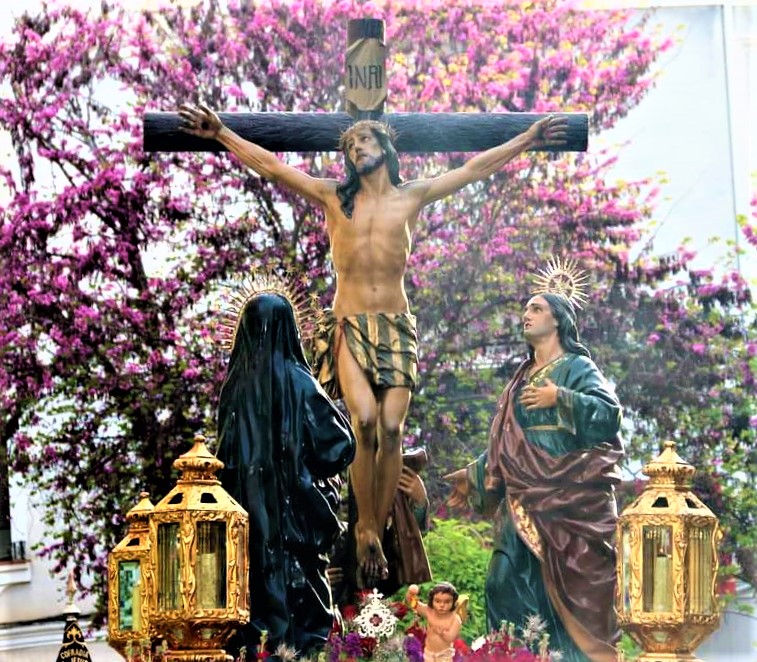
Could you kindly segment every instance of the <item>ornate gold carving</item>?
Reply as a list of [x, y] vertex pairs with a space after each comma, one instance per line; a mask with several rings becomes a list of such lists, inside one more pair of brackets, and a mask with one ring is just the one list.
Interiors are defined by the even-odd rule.
[[[126, 535], [109, 554], [108, 563], [108, 640], [110, 645], [124, 655], [128, 646], [149, 639], [149, 629], [148, 596], [152, 586], [152, 576], [150, 566], [149, 543], [149, 520], [153, 507], [146, 492], [142, 492], [138, 504], [127, 513], [126, 517], [129, 527]], [[123, 626], [120, 602], [121, 592], [120, 564], [130, 562], [138, 564], [139, 570], [139, 585], [131, 599], [138, 602], [138, 617], [132, 612], [132, 626], [126, 630]]]
[[192, 606], [196, 605], [196, 581], [195, 572], [197, 551], [196, 544], [195, 528], [198, 520], [197, 513], [189, 512], [188, 517], [184, 517], [180, 524], [181, 545], [183, 552], [184, 562], [181, 567], [181, 581], [183, 589], [181, 593], [183, 610], [190, 611]]
[[518, 532], [521, 538], [538, 559], [543, 563], [544, 557], [544, 550], [542, 541], [539, 533], [532, 519], [518, 499], [507, 494], [507, 501], [511, 516]]
[[563, 354], [534, 372], [533, 374], [529, 375], [528, 382], [530, 386], [543, 386], [545, 382], [551, 375], [553, 371], [567, 359], [567, 355]]
[[[631, 592], [630, 610], [632, 614], [636, 605], [640, 605], [642, 600], [642, 569], [641, 564], [630, 563], [631, 579]], [[641, 558], [642, 543], [641, 528], [630, 527], [629, 532], [631, 543], [631, 559], [637, 558]]]
[[[639, 660], [695, 661], [692, 652], [719, 624], [715, 594], [715, 582], [718, 564], [717, 545], [721, 536], [715, 516], [689, 490], [695, 469], [677, 456], [673, 442], [666, 442], [664, 451], [658, 458], [644, 467], [643, 471], [650, 479], [642, 494], [623, 512], [618, 522], [618, 537], [627, 536], [629, 545], [618, 550], [618, 571], [620, 577], [624, 567], [630, 574], [629, 606], [623, 604], [622, 586], [615, 594], [619, 625], [647, 652]], [[669, 599], [670, 610], [655, 611], [652, 601], [644, 601], [645, 591], [648, 597], [652, 587], [644, 584], [656, 579], [649, 565], [656, 560], [644, 551], [644, 531], [670, 530], [670, 565], [673, 579]], [[711, 605], [711, 614], [692, 613], [692, 591], [697, 591], [694, 603], [701, 612], [705, 603]], [[706, 600], [702, 597], [703, 583], [710, 598]], [[699, 549], [710, 549], [700, 560]]]
[[[149, 537], [150, 541], [148, 610], [151, 636], [165, 638], [170, 646], [165, 658], [169, 662], [232, 662], [221, 648], [239, 625], [249, 620], [249, 600], [246, 590], [248, 517], [246, 512], [222, 487], [214, 473], [224, 465], [206, 449], [203, 437], [198, 436], [192, 449], [173, 463], [182, 473], [175, 487], [156, 505], [149, 522]], [[198, 567], [198, 558], [207, 554], [216, 555], [215, 562], [226, 569], [222, 607], [212, 608], [201, 602], [202, 587], [198, 587], [198, 580], [212, 581], [213, 573], [204, 576]], [[158, 581], [161, 572], [166, 572], [166, 564], [172, 568], [178, 563], [180, 600], [175, 606], [170, 600], [160, 605]], [[158, 535], [161, 525], [177, 525], [178, 541], [168, 538], [171, 545], [176, 545], [176, 555], [164, 557], [160, 566]], [[203, 532], [216, 531], [219, 538], [208, 538], [197, 533], [202, 526]], [[172, 555], [171, 546], [164, 546]]]

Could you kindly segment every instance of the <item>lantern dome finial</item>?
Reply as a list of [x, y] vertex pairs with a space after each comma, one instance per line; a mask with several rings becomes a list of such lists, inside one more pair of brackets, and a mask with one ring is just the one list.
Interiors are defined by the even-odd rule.
[[695, 468], [679, 456], [676, 451], [676, 443], [671, 440], [666, 440], [663, 445], [664, 449], [660, 455], [643, 467], [642, 473], [650, 478], [650, 486], [663, 489], [667, 488], [681, 490], [689, 490], [695, 472]]
[[173, 466], [182, 473], [178, 483], [189, 482], [205, 481], [221, 483], [214, 475], [225, 465], [209, 451], [206, 444], [207, 438], [201, 434], [195, 434], [193, 447], [174, 461]]
[[148, 522], [150, 513], [153, 511], [154, 506], [149, 498], [149, 493], [145, 491], [141, 491], [139, 496], [140, 498], [139, 502], [130, 510], [126, 514], [126, 519], [132, 526], [136, 524]]

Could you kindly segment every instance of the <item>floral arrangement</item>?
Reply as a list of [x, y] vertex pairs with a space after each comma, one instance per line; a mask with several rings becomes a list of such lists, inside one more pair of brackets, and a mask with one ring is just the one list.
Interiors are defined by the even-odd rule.
[[[416, 615], [403, 602], [387, 602], [376, 590], [363, 596], [361, 609], [349, 608], [344, 610], [342, 631], [333, 633], [325, 649], [315, 657], [309, 658], [309, 662], [423, 662], [425, 632]], [[516, 636], [516, 626], [504, 622], [499, 630], [478, 638], [469, 647], [462, 639], [455, 642], [455, 662], [559, 662], [562, 658], [561, 652], [549, 650], [549, 638], [544, 621], [537, 615], [531, 615], [520, 630], [520, 636]]]
[[371, 592], [363, 594], [360, 608], [349, 606], [343, 610], [343, 629], [333, 632], [325, 649], [316, 658], [317, 662], [362, 662], [366, 660], [377, 662], [423, 662], [423, 644], [425, 633], [417, 621], [416, 615], [402, 602], [390, 602], [383, 600], [383, 596], [375, 589]]
[[562, 658], [562, 652], [549, 650], [549, 635], [546, 631], [546, 624], [539, 615], [534, 614], [528, 617], [521, 631], [520, 637], [516, 636], [516, 627], [510, 623], [503, 623], [499, 630], [477, 639], [473, 641], [469, 650], [456, 649], [460, 654], [459, 659], [471, 662], [559, 662]]
[[[360, 608], [350, 606], [343, 610], [341, 626], [332, 633], [324, 650], [308, 657], [301, 657], [296, 650], [281, 643], [272, 653], [267, 648], [267, 637], [265, 631], [255, 653], [255, 660], [262, 662], [273, 656], [284, 662], [423, 662], [425, 632], [416, 614], [402, 602], [389, 602], [375, 590], [362, 596]], [[560, 651], [549, 651], [549, 638], [544, 621], [536, 614], [527, 618], [518, 635], [514, 624], [503, 623], [499, 630], [478, 638], [469, 646], [462, 640], [456, 640], [454, 662], [559, 662], [562, 658]], [[164, 658], [160, 649], [155, 656], [141, 651], [136, 655], [127, 656], [129, 662], [159, 662]], [[244, 662], [247, 653], [243, 649], [237, 662]]]

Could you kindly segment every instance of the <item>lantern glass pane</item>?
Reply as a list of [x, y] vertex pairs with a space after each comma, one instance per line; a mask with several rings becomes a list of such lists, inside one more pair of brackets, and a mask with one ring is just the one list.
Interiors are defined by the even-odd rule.
[[157, 552], [158, 562], [156, 572], [158, 595], [158, 610], [162, 611], [179, 609], [181, 600], [180, 593], [180, 574], [179, 523], [159, 523], [157, 530]]
[[688, 613], [695, 614], [710, 615], [712, 611], [713, 560], [712, 551], [712, 545], [713, 527], [692, 527], [688, 532], [688, 542], [686, 550], [685, 566], [687, 574], [687, 584]]
[[631, 593], [630, 588], [631, 579], [630, 564], [631, 557], [630, 532], [628, 526], [623, 526], [621, 530], [621, 538], [619, 548], [621, 555], [621, 591], [622, 591], [620, 608], [624, 614], [630, 612], [630, 597]]
[[226, 522], [210, 521], [204, 521], [197, 524], [197, 537], [198, 541], [196, 563], [197, 604], [200, 609], [220, 609], [226, 607], [226, 569], [227, 565], [226, 550]]
[[643, 578], [643, 610], [647, 612], [671, 612], [673, 608], [672, 541], [672, 526], [644, 526], [642, 530]]
[[140, 585], [141, 569], [139, 561], [133, 560], [125, 560], [118, 563], [118, 597], [119, 601], [118, 624], [118, 630], [125, 632], [129, 631], [134, 632], [140, 631], [142, 626], [141, 615], [141, 598]]

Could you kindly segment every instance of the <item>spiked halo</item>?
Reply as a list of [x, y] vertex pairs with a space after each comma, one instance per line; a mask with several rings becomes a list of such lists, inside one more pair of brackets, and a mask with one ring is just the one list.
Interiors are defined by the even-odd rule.
[[305, 342], [313, 337], [317, 330], [320, 317], [317, 296], [313, 294], [308, 295], [305, 290], [307, 280], [305, 276], [298, 277], [291, 273], [287, 272], [286, 278], [282, 278], [270, 271], [253, 271], [235, 284], [227, 286], [223, 297], [224, 302], [216, 332], [216, 342], [228, 352], [233, 349], [243, 311], [250, 300], [263, 293], [277, 294], [285, 298], [290, 304], [293, 310], [296, 324], [300, 332], [301, 341]]
[[585, 272], [577, 267], [577, 263], [569, 258], [563, 261], [558, 257], [551, 257], [545, 268], [541, 269], [535, 277], [537, 288], [532, 291], [532, 295], [547, 294], [559, 294], [566, 298], [573, 307], [581, 309], [588, 300], [585, 291], [588, 280]]

